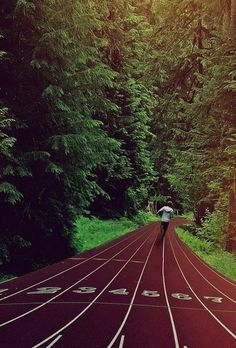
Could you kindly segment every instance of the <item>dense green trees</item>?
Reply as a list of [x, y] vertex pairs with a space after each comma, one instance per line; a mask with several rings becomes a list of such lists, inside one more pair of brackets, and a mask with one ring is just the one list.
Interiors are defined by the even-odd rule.
[[[9, 156], [6, 160], [3, 147], [3, 159], [6, 163], [1, 176], [1, 249], [4, 250], [3, 261], [18, 262], [20, 254], [23, 270], [30, 261], [38, 263], [63, 257], [70, 253], [70, 237], [73, 231], [73, 223], [76, 215], [87, 211], [94, 200], [91, 210], [98, 215], [117, 216], [127, 213], [134, 214], [140, 208], [145, 207], [154, 175], [147, 140], [150, 135], [149, 120], [152, 101], [141, 82], [136, 82], [132, 73], [127, 70], [132, 59], [126, 46], [129, 39], [125, 26], [132, 25], [126, 17], [126, 1], [122, 4], [109, 1], [102, 2], [73, 0], [69, 1], [42, 1], [12, 0], [1, 5], [1, 41], [3, 49], [6, 53], [2, 58], [1, 71], [1, 95], [3, 124], [2, 129], [9, 127], [9, 133], [2, 135], [2, 143], [7, 149]], [[8, 161], [13, 161], [17, 169], [11, 169]], [[7, 108], [14, 118], [6, 118]], [[12, 125], [13, 121], [17, 123], [18, 127]], [[14, 152], [10, 152], [14, 144]]]
[[29, 264], [40, 263], [61, 258], [72, 253], [70, 243], [75, 216], [82, 214], [92, 214], [101, 217], [117, 217], [125, 214], [133, 215], [140, 209], [144, 209], [151, 194], [159, 203], [171, 197], [179, 208], [194, 211], [197, 222], [207, 213], [207, 221], [211, 221], [208, 210], [213, 214], [212, 221], [225, 218], [221, 226], [227, 226], [227, 199], [230, 171], [235, 159], [235, 139], [236, 129], [233, 98], [235, 98], [235, 1], [204, 0], [144, 0], [139, 2], [132, 0], [102, 0], [98, 2], [94, 0], [7, 0], [0, 4], [0, 70], [1, 74], [0, 107], [0, 206], [1, 210], [0, 235], [1, 261], [14, 263], [21, 259], [23, 270]]
[[[166, 163], [162, 168], [165, 176], [186, 209], [193, 210], [197, 223], [201, 224], [202, 219], [206, 216], [209, 222], [215, 221], [214, 226], [211, 230], [211, 239], [221, 240], [223, 247], [226, 241], [228, 214], [227, 198], [230, 188], [230, 169], [235, 160], [235, 102], [235, 55], [233, 13], [234, 2], [204, 1], [163, 2], [161, 21], [157, 23], [151, 42], [159, 58], [149, 66], [160, 73], [154, 81], [158, 89], [157, 96], [161, 101], [158, 107], [161, 107], [154, 122], [158, 129], [162, 128], [161, 134], [168, 142], [156, 143], [154, 151], [159, 153]], [[212, 214], [212, 218], [209, 217], [209, 210]]]

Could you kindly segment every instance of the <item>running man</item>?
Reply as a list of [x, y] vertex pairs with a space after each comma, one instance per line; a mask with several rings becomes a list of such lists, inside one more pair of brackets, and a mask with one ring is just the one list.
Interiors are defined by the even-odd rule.
[[158, 210], [157, 215], [160, 214], [161, 216], [161, 225], [162, 241], [167, 231], [169, 223], [174, 214], [173, 208], [173, 204], [170, 200], [169, 202], [168, 200], [167, 205], [163, 206], [162, 208]]

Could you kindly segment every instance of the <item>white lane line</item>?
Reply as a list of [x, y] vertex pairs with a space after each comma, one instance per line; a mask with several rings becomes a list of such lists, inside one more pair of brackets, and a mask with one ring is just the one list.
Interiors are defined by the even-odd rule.
[[[87, 304], [91, 303], [88, 301], [68, 301], [64, 302], [52, 302], [48, 304], [51, 305], [68, 305], [72, 304], [74, 305]], [[131, 303], [119, 302], [101, 302], [97, 301], [93, 304], [101, 305], [105, 305], [124, 306], [129, 306], [130, 304]], [[8, 306], [12, 306], [29, 305], [42, 304], [42, 302], [40, 302], [14, 303], [16, 302], [12, 303], [1, 304], [0, 307]], [[146, 304], [134, 303], [133, 306], [136, 307], [160, 308], [167, 308], [167, 306], [159, 305], [150, 305]], [[197, 311], [207, 311], [203, 308], [199, 308], [183, 307], [172, 306], [172, 309], [185, 310], [190, 311], [188, 310]], [[226, 313], [235, 313], [236, 315], [236, 310], [215, 309], [211, 311], [213, 312]]]
[[236, 335], [225, 325], [212, 313], [209, 309], [201, 300], [197, 295], [189, 283], [184, 274], [178, 261], [170, 238], [169, 239], [173, 254], [179, 269], [185, 281], [190, 289], [197, 299], [201, 304], [207, 311], [222, 327], [235, 339], [236, 339]]
[[139, 286], [144, 272], [148, 261], [150, 257], [152, 251], [156, 241], [156, 233], [155, 236], [154, 241], [151, 247], [147, 257], [141, 273], [140, 275], [135, 289], [128, 309], [126, 314], [119, 328], [107, 348], [112, 348], [113, 344], [115, 343], [123, 328], [127, 320], [133, 305], [137, 291]]
[[164, 291], [166, 301], [169, 314], [172, 328], [173, 333], [174, 337], [175, 345], [176, 348], [179, 348], [179, 343], [176, 329], [172, 313], [168, 298], [167, 291], [166, 292], [165, 274], [165, 265], [164, 267], [165, 261], [165, 252], [164, 254], [165, 246], [165, 236], [163, 241], [162, 258], [162, 276]]
[[46, 348], [51, 348], [62, 336], [63, 335], [58, 335], [60, 336], [56, 337], [56, 339], [51, 342]]
[[31, 348], [37, 348], [42, 345], [46, 342], [52, 338], [56, 336], [67, 328], [71, 325], [83, 315], [96, 301], [105, 291], [110, 285], [117, 277], [127, 265], [130, 261], [137, 253], [141, 248], [147, 241], [150, 237], [151, 236], [148, 236], [135, 252], [132, 255], [129, 259], [109, 282], [97, 296], [90, 302], [88, 306], [75, 317], [65, 325], [48, 337]]
[[[98, 261], [105, 261], [108, 259], [106, 258], [93, 258], [93, 260]], [[113, 259], [113, 261], [120, 262], [125, 262], [128, 260], [124, 259]], [[130, 261], [133, 263], [144, 263], [143, 261], [135, 260]], [[85, 260], [85, 258], [70, 258], [70, 259], [75, 260], [82, 259], [80, 260]]]
[[[63, 294], [68, 291], [75, 286], [94, 273], [98, 270], [103, 267], [108, 263], [115, 257], [125, 250], [126, 249], [131, 245], [135, 243], [135, 242], [143, 237], [143, 235], [140, 236], [116, 254], [109, 260], [107, 261], [85, 276], [78, 281], [74, 283], [69, 287], [64, 290], [60, 293], [49, 300], [31, 310], [28, 311], [14, 318], [0, 324], [0, 327], [4, 326], [21, 318], [43, 307], [54, 300], [59, 297]], [[147, 232], [145, 235], [145, 237], [147, 233], [148, 234]]]
[[124, 342], [124, 340], [125, 336], [123, 335], [122, 334], [119, 346], [119, 348], [123, 348]]
[[101, 254], [113, 248], [123, 242], [131, 238], [133, 236], [128, 236], [128, 237], [121, 241], [102, 251], [87, 259], [81, 262], [80, 263], [68, 268], [67, 269], [56, 274], [52, 276], [30, 286], [20, 290], [14, 293], [4, 297], [0, 299], [0, 301], [2, 301], [6, 299], [28, 290], [47, 281], [59, 276], [75, 268], [80, 266], [85, 263], [91, 260]]
[[206, 263], [195, 253], [193, 252], [192, 251], [186, 244], [182, 242], [180, 238], [178, 237], [181, 242], [182, 243], [183, 243], [192, 255], [200, 261], [200, 263], [201, 263], [207, 268], [217, 275], [218, 277], [222, 279], [226, 282], [230, 284], [235, 287], [236, 287], [236, 283], [234, 283], [227, 279], [222, 276], [218, 273]]
[[176, 243], [181, 251], [183, 253], [190, 263], [200, 275], [202, 278], [216, 290], [224, 296], [234, 303], [236, 303], [236, 301], [234, 300], [219, 289], [215, 286], [207, 279], [205, 277], [195, 266], [191, 261], [187, 255], [181, 247], [176, 239], [175, 238]]

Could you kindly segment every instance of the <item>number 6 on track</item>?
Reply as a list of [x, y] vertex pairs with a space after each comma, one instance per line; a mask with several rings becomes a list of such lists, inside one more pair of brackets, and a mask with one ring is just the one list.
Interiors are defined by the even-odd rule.
[[189, 296], [189, 295], [181, 293], [173, 293], [171, 296], [177, 299], [182, 300], [190, 300], [193, 298]]

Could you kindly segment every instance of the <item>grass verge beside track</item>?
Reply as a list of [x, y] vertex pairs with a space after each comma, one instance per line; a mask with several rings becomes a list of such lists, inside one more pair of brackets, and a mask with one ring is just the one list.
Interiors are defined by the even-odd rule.
[[[76, 252], [79, 253], [93, 248], [103, 244], [116, 238], [126, 233], [133, 231], [142, 226], [157, 220], [156, 215], [145, 211], [141, 211], [131, 219], [124, 217], [120, 219], [101, 220], [97, 218], [93, 217], [86, 217], [82, 216], [78, 217], [75, 223], [75, 228], [73, 237], [72, 244], [75, 248]], [[7, 280], [16, 276], [17, 275], [3, 274], [0, 273], [0, 282]]]
[[82, 252], [93, 248], [103, 244], [120, 236], [126, 233], [134, 230], [141, 226], [158, 220], [154, 214], [145, 212], [141, 212], [132, 219], [124, 217], [120, 219], [112, 220], [101, 220], [97, 218], [93, 217], [86, 217], [82, 216], [77, 219], [75, 223], [75, 232], [72, 243], [78, 252]]
[[176, 231], [180, 239], [187, 245], [202, 259], [208, 264], [219, 272], [232, 280], [236, 281], [236, 256], [232, 254], [221, 249], [216, 248], [211, 242], [204, 241], [177, 226]]

